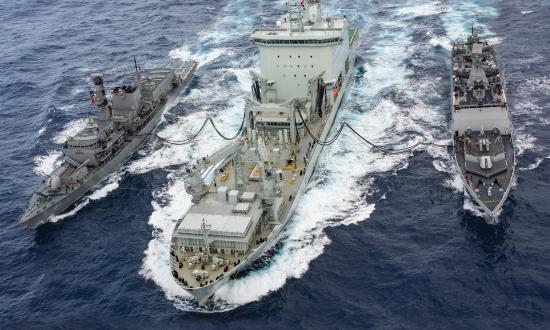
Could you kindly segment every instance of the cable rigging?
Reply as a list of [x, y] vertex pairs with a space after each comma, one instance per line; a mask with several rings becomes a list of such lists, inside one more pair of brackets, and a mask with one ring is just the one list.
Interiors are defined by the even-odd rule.
[[[421, 134], [417, 132], [412, 132], [415, 134], [420, 136], [424, 140], [418, 141], [411, 145], [403, 148], [397, 149], [390, 148], [383, 145], [376, 144], [367, 139], [349, 124], [341, 121], [340, 126], [332, 138], [324, 141], [315, 136], [306, 122], [300, 110], [299, 109], [295, 109], [303, 123], [305, 129], [309, 136], [317, 143], [323, 146], [328, 146], [334, 143], [340, 136], [346, 127], [360, 140], [376, 151], [387, 154], [396, 154], [410, 151], [420, 145], [430, 145], [443, 147], [446, 146], [433, 143], [425, 142], [426, 138]], [[206, 127], [207, 123], [211, 124], [217, 134], [224, 139], [230, 141], [236, 139], [242, 134], [244, 128], [245, 118], [243, 117], [240, 127], [234, 136], [229, 137], [224, 135], [218, 128], [210, 117], [207, 117], [197, 132], [185, 140], [173, 140], [162, 137], [155, 133], [155, 136], [166, 143], [174, 145], [184, 145], [196, 139]]]
[[245, 118], [243, 117], [240, 127], [235, 135], [231, 137], [228, 137], [221, 133], [211, 118], [207, 117], [199, 129], [195, 134], [188, 138], [184, 140], [177, 141], [162, 137], [157, 134], [154, 135], [162, 141], [169, 144], [176, 145], [183, 145], [188, 143], [195, 139], [199, 136], [206, 126], [209, 122], [211, 124], [217, 134], [224, 139], [230, 141], [235, 139], [240, 136], [243, 130], [244, 126]]

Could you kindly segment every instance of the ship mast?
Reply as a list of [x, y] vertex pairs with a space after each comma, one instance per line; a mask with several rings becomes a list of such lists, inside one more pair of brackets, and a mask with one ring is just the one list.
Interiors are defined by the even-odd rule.
[[204, 236], [204, 240], [206, 252], [208, 257], [210, 257], [210, 252], [208, 240], [208, 233], [212, 227], [211, 225], [207, 224], [204, 218], [203, 218], [201, 226], [201, 231], [203, 232]]
[[293, 31], [302, 32], [304, 31], [303, 22], [303, 15], [306, 8], [309, 4], [307, 0], [289, 0], [287, 3], [288, 14], [289, 26], [289, 31], [291, 35]]

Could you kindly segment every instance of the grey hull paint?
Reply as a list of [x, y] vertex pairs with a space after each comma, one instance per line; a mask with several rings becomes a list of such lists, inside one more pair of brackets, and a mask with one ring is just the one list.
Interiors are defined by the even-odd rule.
[[460, 169], [459, 173], [464, 186], [469, 195], [474, 200], [476, 204], [480, 206], [484, 212], [490, 219], [495, 220], [497, 219], [500, 211], [504, 203], [507, 199], [510, 192], [514, 180], [515, 172], [515, 163], [516, 161], [514, 153], [513, 157], [514, 161], [513, 160], [512, 172], [510, 182], [507, 187], [499, 203], [492, 211], [480, 200], [475, 192], [469, 184], [464, 176], [463, 171], [456, 156], [456, 146], [453, 141], [453, 156], [456, 166]]
[[[245, 259], [238, 265], [233, 268], [223, 277], [205, 286], [191, 289], [183, 288], [188, 292], [198, 301], [200, 305], [204, 305], [215, 293], [218, 289], [230, 280], [234, 276], [248, 267], [259, 257], [278, 243], [281, 238], [281, 234], [290, 221], [302, 197], [306, 191], [310, 182], [317, 164], [323, 146], [316, 144], [311, 158], [310, 164], [306, 170], [305, 177], [301, 184], [297, 194], [293, 201], [287, 215], [282, 223], [275, 227], [264, 243], [257, 248]], [[347, 73], [341, 90], [344, 91], [338, 95], [328, 120], [319, 139], [323, 141], [327, 138], [332, 128], [342, 100], [354, 70], [352, 66]], [[355, 63], [356, 50], [354, 49], [349, 63]]]
[[76, 189], [72, 191], [59, 201], [50, 207], [42, 210], [41, 212], [36, 212], [32, 217], [23, 217], [20, 221], [20, 223], [32, 229], [36, 229], [41, 225], [47, 223], [51, 218], [64, 212], [80, 199], [95, 186], [117, 170], [140, 146], [152, 133], [160, 121], [164, 112], [171, 104], [182, 92], [187, 86], [193, 74], [194, 68], [185, 81], [175, 90], [170, 93], [170, 96], [164, 104], [160, 105], [158, 111], [139, 133], [138, 135], [133, 137], [131, 141], [126, 144], [117, 155], [104, 165], [91, 171], [93, 173], [86, 177], [86, 180]]

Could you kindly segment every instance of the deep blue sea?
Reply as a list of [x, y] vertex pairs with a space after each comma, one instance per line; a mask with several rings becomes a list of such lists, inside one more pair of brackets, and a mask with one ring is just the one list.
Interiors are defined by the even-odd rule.
[[0, 0], [0, 328], [164, 328], [361, 329], [365, 328], [416, 329], [435, 328], [484, 329], [550, 328], [550, 118], [550, 2], [544, 1], [323, 1], [324, 9], [331, 14], [345, 15], [362, 30], [355, 78], [338, 116], [373, 141], [384, 143], [405, 139], [413, 131], [422, 131], [433, 144], [449, 143], [450, 95], [450, 50], [453, 41], [466, 37], [472, 24], [495, 45], [509, 100], [517, 147], [517, 180], [497, 223], [488, 223], [466, 195], [446, 148], [425, 145], [405, 154], [385, 155], [373, 151], [346, 131], [336, 143], [324, 149], [315, 176], [279, 246], [239, 278], [221, 289], [209, 310], [201, 309], [171, 278], [168, 263], [169, 237], [176, 221], [191, 205], [181, 177], [186, 164], [217, 149], [224, 142], [210, 129], [192, 144], [182, 146], [164, 145], [157, 140], [151, 140], [121, 168], [65, 214], [36, 230], [28, 230], [17, 223], [32, 190], [59, 161], [61, 145], [67, 136], [75, 133], [95, 110], [88, 100], [89, 75], [101, 70], [109, 87], [132, 75], [134, 54], [142, 67], [153, 67], [175, 57], [196, 59], [200, 65], [190, 85], [169, 111], [179, 119], [162, 123], [159, 134], [177, 140], [192, 134], [209, 115], [229, 134], [238, 128], [245, 96], [250, 93], [249, 69], [259, 69], [257, 52], [247, 36], [254, 26], [270, 26], [285, 13], [285, 0], [233, 1], [157, 0], [136, 1]]

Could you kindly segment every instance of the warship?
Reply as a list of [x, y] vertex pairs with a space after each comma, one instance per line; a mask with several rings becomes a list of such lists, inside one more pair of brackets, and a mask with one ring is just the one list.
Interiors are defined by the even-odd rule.
[[134, 59], [136, 72], [132, 83], [116, 87], [107, 94], [101, 73], [95, 73], [91, 77], [95, 90], [90, 92], [91, 102], [97, 106], [98, 111], [97, 116], [87, 118], [85, 127], [75, 135], [67, 139], [63, 146], [63, 158], [61, 164], [45, 179], [41, 182], [33, 193], [19, 222], [34, 229], [66, 210], [83, 196], [93, 187], [119, 168], [124, 161], [134, 152], [153, 131], [160, 121], [162, 113], [171, 100], [178, 96], [188, 83], [196, 67], [196, 63], [192, 61], [173, 60], [163, 67], [141, 71]]
[[486, 41], [482, 41], [472, 26], [472, 31], [466, 42], [454, 44], [452, 50], [452, 119], [453, 153], [466, 189], [475, 202], [480, 205], [486, 215], [493, 219], [497, 218], [500, 210], [510, 191], [515, 169], [515, 159], [513, 135], [506, 96], [502, 84], [500, 72], [497, 65], [494, 46]]
[[319, 156], [329, 136], [339, 107], [353, 71], [358, 40], [358, 29], [350, 26], [346, 17], [326, 17], [322, 16], [320, 0], [287, 1], [288, 13], [272, 28], [253, 29], [250, 40], [259, 48], [260, 72], [250, 71], [252, 78], [252, 95], [246, 99], [240, 135], [210, 156], [201, 158], [188, 167], [184, 178], [186, 190], [191, 196], [193, 204], [184, 216], [177, 220], [172, 236], [169, 255], [172, 275], [176, 282], [196, 299], [200, 305], [206, 305], [217, 290], [277, 243], [283, 230], [288, 223], [311, 179]]

